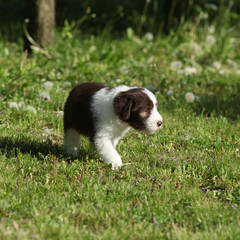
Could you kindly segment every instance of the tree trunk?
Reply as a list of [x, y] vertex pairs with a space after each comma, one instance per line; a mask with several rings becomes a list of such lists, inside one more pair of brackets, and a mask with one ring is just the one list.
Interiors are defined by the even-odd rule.
[[[55, 0], [27, 0], [26, 13], [26, 15], [29, 21], [29, 23], [27, 23], [27, 28], [30, 35], [36, 43], [43, 47], [46, 46], [52, 46], [54, 42], [55, 20]], [[28, 37], [24, 36], [24, 49], [31, 53], [31, 47], [30, 49], [31, 44], [27, 38]]]

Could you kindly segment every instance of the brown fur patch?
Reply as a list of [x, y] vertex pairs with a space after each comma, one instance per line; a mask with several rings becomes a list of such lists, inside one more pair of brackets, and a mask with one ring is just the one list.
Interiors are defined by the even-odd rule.
[[94, 94], [101, 89], [106, 87], [104, 84], [100, 83], [89, 83], [85, 82], [87, 83], [81, 83], [75, 86], [70, 93], [65, 104], [64, 111], [64, 130], [66, 131], [70, 128], [72, 127], [76, 129], [79, 133], [80, 134], [87, 136], [91, 138], [93, 137], [95, 133], [94, 124], [95, 119], [93, 119], [93, 115], [90, 109], [91, 99]]
[[153, 108], [153, 104], [151, 100], [142, 90], [142, 88], [135, 88], [124, 92], [120, 92], [114, 99], [114, 108], [115, 112], [119, 118], [123, 121], [128, 123], [131, 126], [138, 130], [142, 130], [146, 129], [146, 127], [145, 123], [147, 119], [150, 115]]

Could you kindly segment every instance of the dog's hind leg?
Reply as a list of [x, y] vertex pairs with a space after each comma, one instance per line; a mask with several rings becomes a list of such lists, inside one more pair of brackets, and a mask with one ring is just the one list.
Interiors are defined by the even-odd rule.
[[65, 129], [64, 136], [64, 147], [67, 152], [71, 155], [76, 158], [78, 157], [78, 151], [80, 143], [80, 135], [74, 128], [70, 128], [66, 130]]

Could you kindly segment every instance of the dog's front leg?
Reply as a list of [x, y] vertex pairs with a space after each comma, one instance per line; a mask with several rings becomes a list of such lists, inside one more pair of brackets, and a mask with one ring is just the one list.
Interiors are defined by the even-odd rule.
[[120, 156], [113, 145], [112, 140], [106, 137], [95, 137], [94, 141], [95, 147], [98, 152], [103, 158], [103, 160], [107, 163], [112, 164], [112, 168], [115, 169], [121, 166], [122, 165], [122, 161]]

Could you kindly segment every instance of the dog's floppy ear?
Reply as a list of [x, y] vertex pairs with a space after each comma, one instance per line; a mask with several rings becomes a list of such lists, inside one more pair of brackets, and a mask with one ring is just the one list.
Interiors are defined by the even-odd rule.
[[118, 115], [121, 120], [125, 121], [129, 119], [131, 114], [131, 110], [133, 105], [133, 101], [132, 97], [124, 92], [121, 92], [114, 98], [113, 105], [115, 113]]

